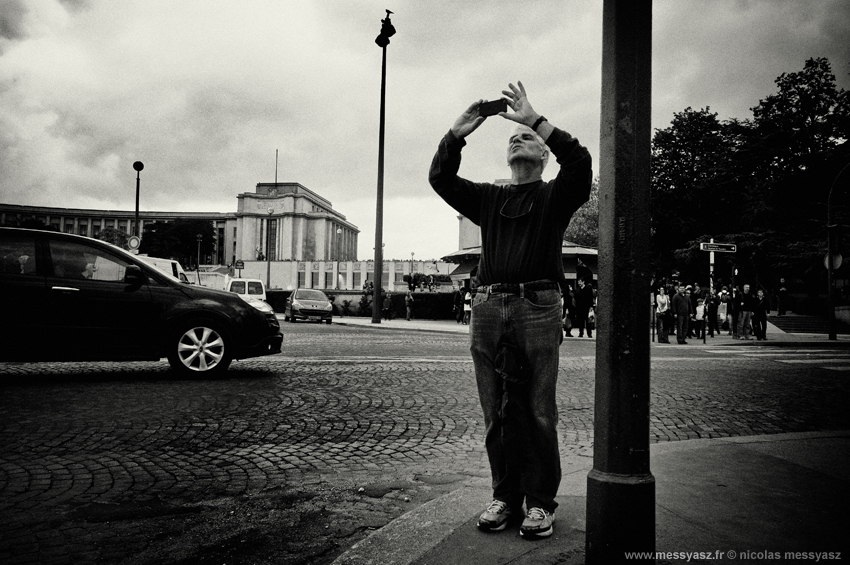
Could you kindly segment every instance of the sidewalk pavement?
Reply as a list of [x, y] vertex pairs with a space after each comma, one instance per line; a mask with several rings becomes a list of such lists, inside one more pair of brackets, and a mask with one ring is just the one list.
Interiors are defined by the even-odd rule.
[[[841, 552], [840, 559], [848, 558], [850, 522], [847, 505], [850, 500], [850, 430], [694, 440], [655, 444], [650, 447], [650, 467], [656, 482], [656, 548], [658, 563], [715, 563], [719, 560], [758, 563], [829, 561], [829, 552]], [[563, 477], [558, 494], [554, 535], [541, 541], [527, 541], [519, 537], [517, 522], [500, 533], [483, 533], [476, 528], [477, 517], [491, 500], [490, 479], [472, 478], [462, 487], [418, 507], [381, 528], [336, 559], [333, 565], [443, 565], [584, 563], [587, 473], [593, 468], [592, 457], [570, 455], [562, 458]], [[469, 329], [452, 321], [400, 320], [372, 324], [370, 318], [339, 318], [334, 323], [371, 326], [376, 328], [467, 333]], [[723, 335], [708, 341], [709, 346], [758, 344], [775, 345], [830, 343], [824, 334], [786, 334], [769, 323], [766, 342], [742, 341]], [[702, 345], [702, 341], [690, 340], [689, 344]]]
[[[470, 326], [457, 323], [453, 320], [433, 320], [413, 319], [408, 321], [403, 318], [396, 318], [388, 321], [383, 319], [380, 323], [372, 323], [371, 317], [348, 316], [342, 317], [336, 316], [333, 320], [333, 324], [368, 327], [379, 330], [413, 330], [430, 332], [468, 334]], [[750, 344], [777, 345], [788, 342], [799, 343], [811, 342], [816, 343], [830, 343], [826, 334], [792, 333], [786, 333], [774, 325], [768, 320], [766, 333], [768, 340], [759, 342], [754, 340], [735, 340], [725, 332], [721, 332], [714, 338], [707, 337], [705, 345], [715, 346], [722, 345], [743, 345]], [[688, 345], [703, 345], [703, 340], [689, 339]], [[850, 342], [850, 335], [838, 335], [838, 341]], [[573, 339], [578, 339], [578, 330], [572, 329]], [[597, 334], [594, 330], [592, 339], [594, 342]], [[581, 340], [589, 340], [586, 336]], [[672, 341], [672, 345], [677, 345]]]

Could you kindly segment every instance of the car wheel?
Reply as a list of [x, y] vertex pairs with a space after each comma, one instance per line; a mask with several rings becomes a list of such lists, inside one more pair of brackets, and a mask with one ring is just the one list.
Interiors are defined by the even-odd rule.
[[227, 370], [232, 360], [232, 343], [227, 333], [215, 322], [200, 321], [183, 326], [173, 335], [169, 345], [168, 359], [171, 366], [175, 371], [185, 375], [217, 375]]
[[295, 323], [296, 321], [296, 320], [295, 316], [292, 316], [287, 320], [291, 323]]
[[326, 324], [330, 325], [332, 323], [332, 319], [331, 318], [327, 318], [329, 319], [326, 319]]

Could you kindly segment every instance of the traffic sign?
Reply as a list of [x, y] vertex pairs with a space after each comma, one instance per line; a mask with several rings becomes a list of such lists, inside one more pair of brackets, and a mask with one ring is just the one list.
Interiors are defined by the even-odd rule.
[[237, 260], [235, 263], [235, 268], [238, 269], [244, 269], [244, 264], [243, 260]]
[[736, 244], [706, 243], [700, 243], [700, 251], [719, 252], [723, 252], [736, 253]]
[[141, 237], [134, 235], [128, 238], [127, 243], [130, 253], [134, 254], [138, 254], [141, 241]]

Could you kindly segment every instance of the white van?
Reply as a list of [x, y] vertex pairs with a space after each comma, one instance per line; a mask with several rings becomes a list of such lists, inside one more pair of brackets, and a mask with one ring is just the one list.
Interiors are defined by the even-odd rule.
[[265, 286], [262, 280], [258, 279], [228, 278], [225, 290], [237, 294], [246, 300], [250, 298], [258, 299], [266, 301], [266, 291]]
[[152, 257], [144, 255], [138, 255], [139, 258], [169, 275], [182, 282], [187, 284], [190, 282], [187, 277], [182, 267], [177, 260]]

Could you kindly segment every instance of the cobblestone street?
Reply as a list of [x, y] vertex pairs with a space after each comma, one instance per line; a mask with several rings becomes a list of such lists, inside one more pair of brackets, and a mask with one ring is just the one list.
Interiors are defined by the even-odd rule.
[[[482, 437], [483, 430], [466, 336], [408, 331], [381, 331], [332, 325], [287, 324], [282, 355], [235, 362], [224, 379], [176, 379], [165, 363], [0, 364], [0, 563], [329, 563], [350, 546], [403, 513], [468, 481], [489, 477]], [[706, 347], [653, 347], [651, 442], [850, 428], [848, 374], [813, 364], [779, 363], [775, 357], [748, 356]], [[562, 452], [591, 457], [593, 418], [594, 342], [574, 339], [563, 343], [558, 398]]]

